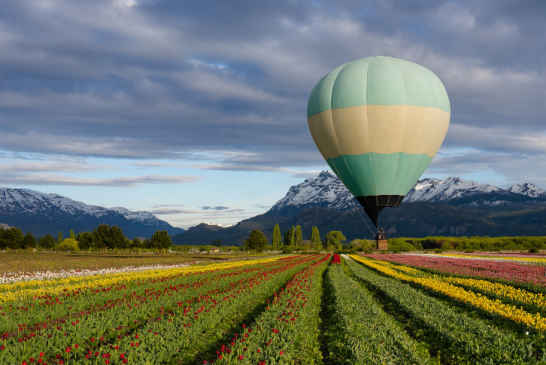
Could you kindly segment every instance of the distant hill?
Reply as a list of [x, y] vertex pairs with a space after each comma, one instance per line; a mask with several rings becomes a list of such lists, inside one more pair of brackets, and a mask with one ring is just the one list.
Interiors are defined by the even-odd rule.
[[88, 205], [57, 194], [44, 194], [33, 190], [23, 189], [0, 188], [0, 222], [12, 226], [20, 228], [24, 233], [28, 231], [38, 237], [49, 233], [56, 236], [61, 230], [66, 236], [72, 228], [75, 232], [92, 230], [101, 224], [115, 225], [121, 227], [127, 237], [132, 238], [138, 236], [150, 236], [157, 230], [166, 230], [171, 234], [178, 234], [184, 232], [183, 229], [174, 227], [166, 222], [159, 219], [149, 212], [142, 211], [136, 212], [120, 207], [110, 209], [98, 206]]
[[[546, 192], [532, 184], [517, 184], [506, 190], [491, 185], [481, 184], [454, 177], [443, 180], [429, 178], [418, 181], [398, 208], [385, 210], [380, 217], [378, 224], [386, 229], [390, 237], [423, 237], [433, 235], [464, 236], [482, 235], [493, 236], [546, 235]], [[305, 238], [310, 235], [311, 227], [316, 225], [324, 238], [325, 234], [332, 230], [341, 230], [349, 240], [356, 238], [372, 238], [372, 232], [366, 226], [365, 220], [370, 228], [374, 229], [372, 224], [345, 186], [333, 175], [328, 172], [322, 172], [314, 179], [310, 178], [290, 188], [285, 197], [280, 200], [266, 213], [243, 221], [231, 227], [222, 227], [204, 224], [189, 228], [185, 233], [173, 237], [174, 243], [197, 245], [211, 244], [212, 240], [221, 239], [223, 244], [242, 244], [252, 229], [261, 229], [270, 240], [274, 224], [279, 223], [282, 232], [294, 225], [301, 225]]]

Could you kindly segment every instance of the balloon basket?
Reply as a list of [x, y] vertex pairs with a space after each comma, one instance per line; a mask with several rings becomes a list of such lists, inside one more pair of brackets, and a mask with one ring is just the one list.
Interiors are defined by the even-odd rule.
[[379, 251], [386, 251], [388, 250], [388, 246], [386, 238], [385, 240], [376, 240], [377, 242], [377, 247]]

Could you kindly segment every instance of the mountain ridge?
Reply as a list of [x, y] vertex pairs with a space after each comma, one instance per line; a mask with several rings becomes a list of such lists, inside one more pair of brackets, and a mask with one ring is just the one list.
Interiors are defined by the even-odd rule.
[[102, 223], [119, 226], [128, 237], [149, 236], [157, 230], [166, 230], [171, 234], [184, 233], [183, 229], [172, 226], [168, 223], [159, 219], [149, 212], [141, 211], [131, 211], [122, 207], [108, 208], [82, 203], [55, 193], [47, 194], [28, 189], [6, 188], [0, 188], [0, 222], [13, 226], [40, 236], [48, 233], [55, 234], [59, 231], [67, 233], [72, 229], [77, 232], [92, 230]]
[[[491, 185], [469, 181], [456, 177], [446, 179], [424, 178], [415, 184], [399, 207], [385, 211], [379, 218], [379, 225], [384, 227], [390, 237], [423, 237], [433, 235], [449, 235], [453, 236], [476, 235], [500, 236], [507, 235], [546, 235], [546, 191], [528, 183], [514, 185], [507, 190]], [[341, 230], [348, 239], [373, 237], [372, 224], [362, 210], [359, 204], [336, 176], [327, 171], [323, 171], [315, 178], [310, 178], [289, 188], [287, 194], [263, 214], [242, 221], [231, 227], [222, 227], [203, 224], [189, 228], [184, 234], [172, 237], [176, 244], [211, 244], [212, 240], [221, 239], [224, 244], [242, 244], [252, 229], [261, 229], [270, 240], [273, 226], [278, 222], [282, 232], [294, 225], [301, 225], [305, 239], [309, 237], [311, 226], [317, 226], [323, 235], [330, 230]]]

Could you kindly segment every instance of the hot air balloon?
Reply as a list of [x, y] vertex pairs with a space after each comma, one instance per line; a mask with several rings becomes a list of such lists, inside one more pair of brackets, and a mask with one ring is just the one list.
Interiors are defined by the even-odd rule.
[[344, 64], [331, 71], [316, 84], [309, 98], [307, 111], [309, 128], [318, 149], [333, 171], [358, 201], [377, 228], [377, 220], [384, 207], [397, 207], [428, 166], [442, 144], [448, 128], [450, 117], [450, 105], [447, 93], [442, 83], [435, 74], [423, 66], [397, 58], [379, 56], [366, 58]]

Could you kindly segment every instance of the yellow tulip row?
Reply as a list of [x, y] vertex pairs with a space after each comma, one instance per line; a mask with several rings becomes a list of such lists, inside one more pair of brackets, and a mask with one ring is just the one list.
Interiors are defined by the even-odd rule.
[[424, 276], [447, 282], [455, 285], [468, 287], [480, 290], [482, 292], [493, 295], [498, 297], [505, 298], [524, 304], [546, 309], [546, 297], [541, 293], [534, 293], [508, 285], [477, 279], [452, 277], [448, 276], [440, 276], [432, 275], [417, 269], [411, 267], [396, 265], [386, 261], [374, 261], [377, 263], [390, 268], [400, 271], [423, 277]]
[[99, 277], [93, 277], [93, 279], [79, 277], [74, 279], [83, 279], [71, 281], [67, 279], [62, 279], [54, 281], [55, 286], [47, 286], [52, 284], [51, 281], [35, 282], [34, 285], [40, 285], [40, 288], [26, 289], [5, 292], [0, 294], [0, 304], [13, 301], [40, 296], [49, 295], [54, 296], [66, 291], [78, 290], [83, 287], [105, 287], [138, 280], [147, 280], [164, 277], [192, 273], [205, 272], [220, 269], [227, 269], [275, 261], [279, 259], [279, 257], [256, 260], [236, 261], [178, 268], [153, 270], [139, 272], [111, 274]]
[[397, 271], [390, 267], [381, 264], [375, 261], [355, 255], [349, 256], [359, 262], [389, 276], [407, 282], [415, 283], [427, 288], [483, 310], [523, 324], [529, 327], [542, 331], [546, 330], [546, 319], [542, 318], [539, 313], [534, 315], [527, 312], [520, 308], [502, 303], [499, 299], [490, 299], [480, 294], [469, 291], [433, 277], [413, 277]]
[[542, 264], [546, 264], [546, 258], [538, 258], [516, 257], [502, 256], [480, 255], [469, 255], [449, 254], [440, 254], [441, 256], [452, 257], [464, 258], [483, 259], [496, 259], [514, 261], [519, 261]]

